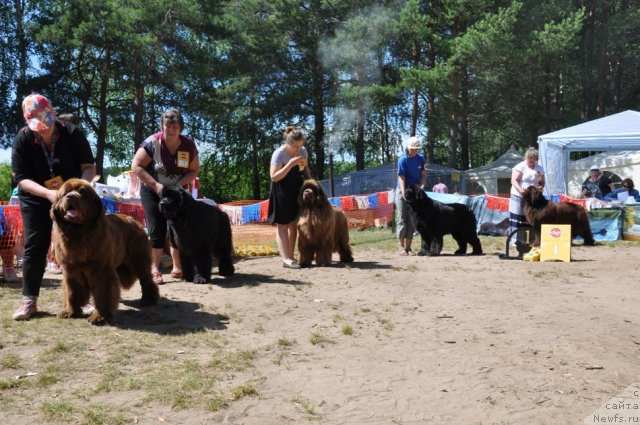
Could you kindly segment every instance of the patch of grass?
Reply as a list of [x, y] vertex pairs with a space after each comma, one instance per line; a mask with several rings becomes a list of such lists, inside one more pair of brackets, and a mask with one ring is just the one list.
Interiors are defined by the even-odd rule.
[[274, 359], [271, 361], [275, 364], [279, 366], [281, 366], [283, 361], [285, 358], [285, 354], [283, 353], [278, 353]]
[[188, 360], [180, 364], [167, 364], [162, 367], [155, 367], [152, 373], [148, 375], [144, 382], [147, 393], [145, 402], [151, 401], [170, 404], [172, 408], [186, 409], [199, 404], [205, 403], [206, 398], [212, 395], [219, 396], [215, 390], [219, 379], [218, 372], [215, 368], [204, 366], [193, 360]]
[[102, 374], [94, 390], [95, 394], [117, 391], [137, 390], [143, 388], [143, 383], [138, 377], [132, 376], [116, 366], [108, 367], [102, 371]]
[[60, 376], [59, 371], [57, 367], [53, 365], [49, 365], [44, 373], [39, 374], [36, 381], [39, 387], [44, 387], [55, 384], [60, 381]]
[[19, 380], [13, 379], [0, 379], [0, 391], [8, 390], [13, 389], [19, 388], [27, 386], [27, 381], [23, 379]]
[[313, 283], [308, 281], [305, 281], [295, 286], [295, 290], [300, 291], [310, 288], [313, 286]]
[[385, 250], [391, 250], [395, 248], [397, 244], [397, 240], [395, 234], [395, 232], [390, 229], [364, 229], [362, 230], [354, 230], [350, 231], [350, 244], [355, 248], [369, 250], [376, 249]]
[[293, 342], [285, 337], [282, 337], [278, 339], [278, 345], [282, 347], [289, 347], [293, 345]]
[[345, 320], [345, 317], [340, 314], [335, 314], [332, 316], [332, 320], [335, 324], [336, 323], [340, 321]]
[[21, 362], [20, 358], [16, 355], [12, 354], [5, 354], [0, 360], [0, 366], [5, 369], [18, 369], [20, 366]]
[[342, 328], [342, 334], [350, 336], [353, 335], [354, 332], [352, 327], [347, 325]]
[[385, 330], [390, 331], [394, 329], [394, 324], [389, 320], [385, 318], [378, 316], [376, 320], [377, 320], [378, 324], [379, 322]]
[[250, 384], [244, 384], [236, 387], [232, 389], [232, 396], [234, 400], [237, 400], [243, 397], [248, 396], [252, 396], [257, 395], [257, 392], [255, 388]]
[[295, 396], [291, 401], [302, 409], [304, 413], [310, 416], [310, 419], [316, 420], [321, 418], [321, 416], [316, 410], [316, 406], [308, 400], [305, 399], [299, 396]]
[[227, 407], [228, 405], [225, 399], [219, 396], [215, 396], [207, 402], [207, 410], [211, 412], [215, 412], [222, 409]]
[[209, 366], [224, 371], [242, 371], [253, 366], [253, 361], [255, 357], [255, 351], [250, 350], [226, 351], [218, 350], [212, 354], [212, 359], [209, 363]]
[[320, 332], [313, 332], [309, 340], [309, 342], [313, 345], [323, 344], [325, 343], [334, 344], [335, 342], [322, 333]]
[[68, 423], [71, 422], [77, 412], [77, 409], [72, 402], [66, 399], [59, 399], [43, 403], [42, 407], [42, 411], [47, 421], [51, 421]]
[[418, 265], [413, 263], [408, 263], [405, 269], [410, 272], [416, 272], [421, 271], [421, 269]]
[[124, 414], [120, 412], [116, 413], [113, 413], [114, 408], [100, 404], [95, 404], [86, 407], [83, 411], [83, 416], [82, 425], [124, 425], [130, 422], [126, 418]]

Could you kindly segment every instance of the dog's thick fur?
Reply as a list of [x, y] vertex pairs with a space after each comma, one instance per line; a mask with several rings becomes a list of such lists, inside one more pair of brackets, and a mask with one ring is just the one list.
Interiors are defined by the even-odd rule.
[[331, 266], [332, 252], [337, 252], [341, 262], [353, 262], [353, 256], [349, 241], [349, 233], [347, 216], [339, 209], [331, 205], [322, 187], [317, 181], [311, 179], [305, 181], [299, 192], [298, 201], [300, 208], [297, 226], [298, 232], [298, 250], [299, 254], [298, 263], [304, 267], [310, 266], [314, 258], [317, 266]]
[[460, 248], [455, 251], [455, 255], [464, 255], [467, 251], [467, 244], [472, 245], [472, 255], [482, 255], [481, 243], [476, 232], [476, 220], [474, 214], [467, 206], [460, 204], [444, 204], [431, 199], [418, 185], [412, 185], [405, 190], [405, 198], [413, 213], [416, 221], [416, 227], [421, 236], [422, 244], [419, 255], [435, 256], [440, 255], [443, 245], [443, 236], [450, 233]]
[[160, 211], [167, 219], [175, 242], [180, 252], [183, 276], [186, 281], [197, 283], [206, 283], [210, 281], [214, 256], [218, 259], [219, 274], [226, 277], [234, 275], [235, 269], [232, 261], [233, 247], [231, 225], [228, 215], [217, 207], [193, 199], [190, 193], [178, 187], [165, 186], [162, 191], [159, 206]]
[[584, 244], [591, 246], [596, 245], [591, 229], [587, 212], [582, 206], [571, 203], [557, 203], [546, 199], [543, 194], [540, 188], [533, 186], [529, 186], [525, 191], [523, 198], [525, 216], [529, 225], [533, 227], [536, 231], [536, 238], [533, 244], [535, 246], [539, 245], [539, 237], [542, 224], [567, 224], [571, 225], [571, 237], [581, 236], [584, 240]]
[[50, 211], [50, 216], [54, 222], [53, 233], [53, 250], [55, 258], [62, 268], [62, 285], [64, 297], [64, 306], [57, 316], [63, 318], [82, 316], [82, 306], [88, 303], [93, 295], [95, 309], [87, 320], [94, 325], [103, 325], [111, 321], [120, 301], [121, 289], [129, 289], [139, 279], [142, 291], [141, 306], [157, 305], [159, 297], [159, 290], [157, 285], [153, 283], [151, 273], [151, 247], [147, 236], [141, 225], [131, 217], [120, 215], [106, 215], [101, 200], [90, 183], [79, 179], [70, 179], [61, 186]]

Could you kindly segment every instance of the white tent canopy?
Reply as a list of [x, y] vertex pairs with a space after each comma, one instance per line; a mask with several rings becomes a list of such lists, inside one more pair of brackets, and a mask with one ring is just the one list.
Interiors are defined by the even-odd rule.
[[582, 184], [589, 175], [589, 170], [593, 165], [597, 166], [604, 171], [608, 171], [622, 179], [626, 178], [630, 178], [635, 182], [640, 182], [640, 150], [636, 151], [612, 151], [604, 152], [574, 161], [569, 161], [568, 172], [568, 194], [572, 195], [576, 195], [581, 192]]
[[472, 194], [468, 188], [474, 183], [481, 187], [485, 194], [509, 193], [510, 181], [513, 167], [523, 160], [523, 155], [517, 152], [516, 147], [512, 146], [506, 152], [490, 164], [483, 166], [467, 170], [462, 172], [464, 194]]
[[539, 136], [538, 141], [541, 164], [545, 171], [545, 178], [546, 182], [545, 189], [546, 194], [568, 193], [568, 173], [569, 153], [575, 151], [591, 151], [640, 150], [640, 112], [628, 110], [622, 112]]

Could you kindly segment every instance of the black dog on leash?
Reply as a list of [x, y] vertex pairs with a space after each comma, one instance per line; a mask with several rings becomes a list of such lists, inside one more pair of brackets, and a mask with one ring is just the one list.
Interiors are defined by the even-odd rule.
[[476, 232], [476, 220], [474, 214], [467, 206], [460, 204], [444, 204], [431, 199], [417, 184], [405, 189], [405, 199], [411, 208], [417, 224], [417, 229], [421, 236], [422, 240], [420, 255], [436, 256], [441, 253], [443, 244], [443, 236], [450, 233], [454, 239], [458, 243], [459, 249], [455, 251], [455, 255], [464, 255], [467, 251], [467, 243], [473, 247], [472, 255], [479, 255], [483, 253], [480, 241]]
[[189, 192], [178, 187], [165, 186], [162, 190], [159, 208], [162, 214], [166, 217], [175, 242], [180, 251], [184, 280], [196, 283], [205, 283], [210, 280], [213, 261], [213, 257], [218, 257], [219, 274], [223, 276], [232, 276], [235, 270], [232, 260], [233, 248], [231, 226], [228, 215], [216, 207], [194, 199]]

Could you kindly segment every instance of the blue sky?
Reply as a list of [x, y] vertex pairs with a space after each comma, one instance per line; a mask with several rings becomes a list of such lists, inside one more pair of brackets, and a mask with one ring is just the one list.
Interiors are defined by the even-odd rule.
[[11, 161], [11, 149], [9, 148], [7, 149], [0, 149], [0, 163], [10, 163]]

